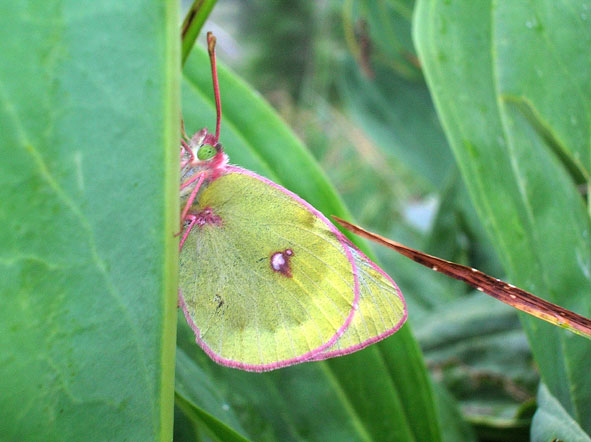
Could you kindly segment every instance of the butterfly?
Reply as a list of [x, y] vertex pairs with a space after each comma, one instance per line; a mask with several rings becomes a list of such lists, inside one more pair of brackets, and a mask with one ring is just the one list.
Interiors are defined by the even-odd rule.
[[213, 360], [223, 365], [249, 371], [267, 371], [303, 362], [316, 361], [357, 351], [394, 333], [406, 321], [407, 311], [402, 294], [392, 279], [356, 247], [320, 212], [294, 193], [255, 173], [231, 164], [219, 141], [221, 111], [215, 54], [215, 37], [209, 32], [207, 38], [211, 64], [217, 115], [215, 135], [203, 129], [189, 138], [184, 132], [181, 144], [181, 205], [179, 303], [196, 337], [196, 341]]

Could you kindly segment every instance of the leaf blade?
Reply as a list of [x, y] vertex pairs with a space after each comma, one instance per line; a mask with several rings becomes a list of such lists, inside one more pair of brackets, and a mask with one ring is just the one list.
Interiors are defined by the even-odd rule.
[[[2, 409], [9, 413], [3, 429], [7, 437], [24, 440], [76, 439], [81, 433], [99, 437], [157, 439], [172, 435], [172, 366], [166, 363], [174, 353], [174, 327], [175, 246], [171, 236], [178, 205], [176, 144], [178, 127], [177, 70], [178, 51], [175, 4], [163, 6], [155, 1], [135, 1], [123, 12], [116, 2], [87, 5], [75, 3], [16, 4], [5, 2], [0, 33], [9, 43], [0, 67], [0, 124], [2, 135], [2, 200], [7, 202], [0, 214], [5, 227], [0, 235], [2, 272], [6, 276], [0, 284], [2, 308]], [[131, 196], [120, 189], [133, 189], [139, 182], [146, 183]], [[154, 109], [141, 115], [134, 111], [138, 108]], [[133, 217], [148, 208], [144, 218]], [[118, 219], [140, 221], [112, 223]]]
[[[588, 317], [591, 309], [588, 293], [591, 245], [589, 241], [589, 217], [569, 170], [548, 141], [523, 113], [504, 98], [503, 92], [513, 83], [504, 83], [507, 74], [512, 68], [505, 41], [510, 36], [504, 28], [515, 29], [519, 23], [520, 35], [531, 31], [522, 10], [490, 2], [486, 5], [451, 5], [436, 1], [420, 1], [415, 18], [415, 39], [424, 65], [426, 76], [447, 135], [479, 215], [491, 237], [512, 281], [546, 299]], [[591, 401], [582, 392], [591, 388], [582, 368], [591, 364], [591, 354], [585, 344], [536, 320], [521, 317], [543, 378], [552, 392], [587, 432], [591, 431]], [[534, 80], [530, 72], [527, 76], [540, 91], [551, 86], [542, 80]], [[537, 50], [527, 60], [532, 68], [545, 51]], [[570, 70], [590, 55], [583, 52], [574, 57]], [[558, 113], [569, 97], [564, 95], [550, 111]], [[541, 8], [550, 8], [550, 2], [539, 2]], [[589, 31], [587, 26], [582, 39], [588, 38]], [[571, 1], [570, 6], [583, 4]], [[562, 12], [557, 11], [557, 23]]]

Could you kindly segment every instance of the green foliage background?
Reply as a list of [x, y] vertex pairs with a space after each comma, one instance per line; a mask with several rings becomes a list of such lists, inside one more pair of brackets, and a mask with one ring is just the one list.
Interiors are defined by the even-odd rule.
[[[213, 364], [197, 346], [181, 314], [175, 322], [178, 209], [178, 140], [181, 109], [188, 131], [214, 126], [215, 116], [207, 55], [196, 46], [180, 72], [179, 5], [157, 0], [28, 3], [0, 1], [0, 223], [0, 440], [170, 440], [179, 440], [525, 440], [589, 440], [591, 432], [591, 345], [584, 339], [522, 314], [387, 251], [374, 248], [373, 254], [399, 284], [409, 304], [410, 322], [396, 335], [355, 355], [259, 374], [241, 372]], [[223, 108], [222, 141], [232, 160], [295, 191], [325, 213], [353, 218], [364, 226], [416, 248], [482, 269], [586, 316], [591, 316], [591, 245], [588, 194], [591, 165], [591, 1], [580, 0], [519, 2], [434, 0], [218, 1], [205, 28], [217, 33]]]

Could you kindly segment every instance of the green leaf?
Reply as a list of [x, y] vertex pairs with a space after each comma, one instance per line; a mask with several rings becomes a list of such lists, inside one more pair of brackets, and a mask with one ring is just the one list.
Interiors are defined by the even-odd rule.
[[194, 405], [191, 401], [186, 399], [180, 395], [176, 395], [176, 402], [179, 408], [184, 410], [186, 416], [193, 420], [194, 424], [202, 426], [206, 431], [208, 436], [210, 436], [212, 440], [223, 442], [248, 442], [250, 439], [245, 438], [231, 428], [224, 425], [214, 417], [205, 412], [200, 408]]
[[[581, 176], [588, 176], [591, 90], [588, 61], [591, 56], [591, 28], [587, 21], [588, 1], [573, 0], [557, 4], [551, 1], [479, 3], [424, 0], [418, 2], [415, 18], [415, 39], [428, 82], [447, 135], [476, 208], [509, 275], [510, 281], [548, 300], [586, 316], [590, 316], [591, 242], [589, 214], [576, 185]], [[521, 315], [544, 383], [565, 409], [587, 433], [591, 432], [591, 383], [587, 370], [591, 363], [591, 349], [586, 340], [526, 315]]]
[[3, 440], [169, 440], [172, 434], [177, 242], [173, 235], [178, 226], [178, 135], [179, 119], [178, 86], [178, 15], [176, 2], [136, 0], [124, 4], [113, 0], [98, 2], [53, 1], [41, 2], [0, 2], [0, 38], [3, 42], [0, 70], [0, 254], [0, 404]]
[[584, 432], [578, 424], [555, 397], [551, 394], [543, 382], [540, 386], [537, 399], [538, 403], [538, 409], [535, 414], [532, 427], [531, 438], [533, 442], [542, 442], [558, 440], [573, 442], [589, 442], [591, 439], [587, 433]]
[[[553, 149], [555, 153], [572, 171], [588, 180], [591, 172], [591, 150], [589, 144], [591, 136], [591, 86], [589, 82], [589, 59], [591, 40], [590, 24], [591, 16], [591, 3], [587, 0], [570, 0], [561, 5], [547, 0], [532, 5], [525, 2], [514, 4], [499, 4], [493, 12], [494, 28], [494, 47], [497, 52], [497, 92], [507, 113], [523, 114], [528, 117], [528, 122], [546, 144], [546, 149]], [[508, 127], [516, 117], [508, 115], [504, 124]], [[516, 127], [514, 136], [518, 139], [520, 130]]]
[[[499, 376], [511, 376], [522, 378], [530, 372], [527, 343], [520, 329], [516, 310], [479, 292], [475, 292], [435, 309], [416, 326], [416, 335], [427, 358], [431, 365], [442, 366], [452, 364], [466, 367], [470, 365], [473, 369]], [[504, 345], [506, 352], [499, 352]]]
[[193, 3], [186, 13], [181, 29], [181, 36], [182, 40], [181, 47], [181, 59], [183, 64], [187, 59], [204, 24], [211, 12], [217, 1], [218, 0], [194, 0]]
[[192, 442], [198, 440], [198, 434], [199, 434], [197, 425], [201, 422], [196, 422], [196, 419], [192, 419], [185, 414], [179, 407], [178, 405], [175, 405], [174, 418], [174, 424], [173, 441], [178, 442], [190, 441]]
[[[246, 440], [243, 429], [237, 417], [221, 395], [212, 381], [197, 364], [187, 356], [183, 350], [179, 348], [177, 352], [176, 369], [176, 402], [183, 411], [195, 421], [206, 428], [209, 434], [224, 441], [237, 440]], [[184, 320], [181, 314], [178, 320]]]
[[462, 417], [456, 402], [447, 390], [440, 385], [435, 383], [433, 387], [437, 398], [437, 402], [441, 425], [442, 429], [443, 439], [446, 442], [471, 441], [477, 441], [476, 436], [472, 428]]
[[[440, 440], [440, 436], [430, 383], [420, 353], [408, 325], [384, 342], [352, 355], [320, 363], [303, 364], [269, 373], [258, 374], [246, 373], [216, 365], [207, 358], [194, 342], [194, 337], [184, 326], [179, 331], [179, 346], [209, 374], [232, 408], [242, 408], [241, 422], [251, 438], [257, 440], [331, 439], [378, 440]], [[249, 168], [278, 182], [297, 193], [327, 215], [347, 216], [344, 206], [307, 150], [263, 100], [234, 75], [220, 66], [220, 83], [223, 111], [221, 140], [233, 163]], [[196, 130], [204, 126], [214, 127], [213, 95], [207, 57], [203, 50], [195, 48], [185, 67], [185, 81], [183, 85], [183, 114], [187, 127]], [[196, 404], [200, 403], [193, 397], [189, 397]]]

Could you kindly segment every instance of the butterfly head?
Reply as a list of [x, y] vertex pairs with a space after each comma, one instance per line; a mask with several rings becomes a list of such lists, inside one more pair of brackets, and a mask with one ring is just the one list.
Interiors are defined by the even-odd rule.
[[210, 160], [217, 155], [220, 150], [221, 150], [221, 146], [218, 144], [214, 146], [209, 144], [202, 144], [197, 151], [197, 157], [199, 161], [206, 161]]
[[189, 141], [189, 145], [190, 152], [187, 152], [191, 159], [189, 163], [190, 167], [200, 170], [216, 171], [227, 164], [228, 158], [223, 149], [222, 145], [216, 140], [215, 136], [211, 134], [205, 128], [194, 134]]
[[218, 142], [220, 133], [221, 121], [221, 102], [219, 92], [215, 54], [215, 48], [216, 40], [212, 33], [208, 32], [207, 37], [208, 49], [211, 65], [214, 90], [214, 96], [216, 104], [216, 125], [215, 134], [209, 133], [205, 127], [190, 138], [185, 135], [183, 124], [181, 127], [183, 135], [187, 141], [182, 141], [181, 156], [181, 170], [183, 170], [188, 174], [205, 173], [207, 179], [213, 180], [223, 174], [228, 161], [228, 157], [224, 152], [221, 144]]

